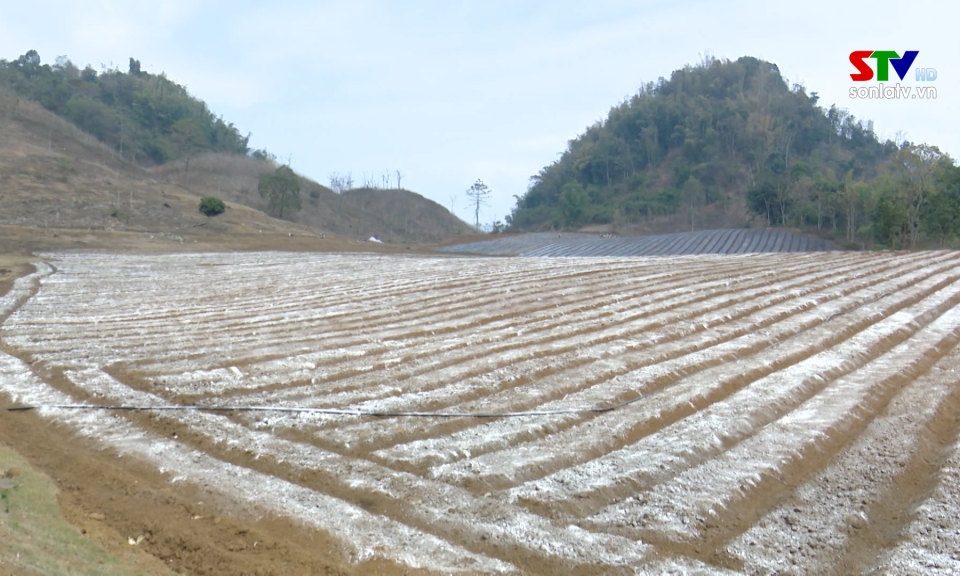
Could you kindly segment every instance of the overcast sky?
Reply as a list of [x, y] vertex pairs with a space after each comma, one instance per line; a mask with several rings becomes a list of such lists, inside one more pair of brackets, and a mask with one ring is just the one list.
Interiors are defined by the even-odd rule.
[[[764, 0], [713, 2], [656, 1], [442, 2], [304, 2], [277, 0], [272, 2], [156, 0], [148, 3], [109, 0], [6, 2], [0, 14], [0, 58], [11, 60], [34, 48], [46, 64], [63, 54], [80, 66], [117, 66], [126, 72], [129, 57], [138, 58], [146, 72], [167, 74], [245, 133], [252, 132], [251, 147], [268, 149], [298, 172], [327, 185], [330, 174], [352, 172], [355, 181], [400, 169], [403, 186], [427, 196], [473, 222], [463, 191], [480, 178], [494, 191], [490, 207], [482, 209], [481, 223], [504, 218], [525, 191], [530, 177], [558, 158], [568, 142], [643, 84], [699, 60], [704, 53], [733, 60], [745, 54], [776, 62], [785, 78], [819, 93], [823, 106], [835, 103], [860, 118], [874, 120], [876, 133], [891, 138], [901, 130], [910, 141], [934, 143], [955, 158], [960, 157], [960, 86], [957, 61], [960, 4], [943, 1], [809, 1], [802, 3], [775, 3]], [[931, 67], [938, 71], [936, 100], [852, 100], [849, 55], [852, 50], [920, 50], [914, 66]], [[912, 71], [903, 84], [917, 86]]]

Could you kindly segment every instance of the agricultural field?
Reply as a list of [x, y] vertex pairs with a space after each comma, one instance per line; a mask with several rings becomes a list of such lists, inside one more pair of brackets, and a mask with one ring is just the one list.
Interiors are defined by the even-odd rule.
[[835, 249], [831, 242], [812, 236], [781, 229], [742, 229], [707, 230], [666, 234], [622, 237], [616, 236], [580, 233], [532, 233], [512, 235], [442, 247], [443, 252], [495, 255], [558, 257], [616, 257], [764, 253], [830, 251]]
[[[0, 299], [0, 393], [130, 462], [147, 463], [175, 486], [201, 486], [226, 502], [328, 533], [347, 562], [382, 560], [435, 573], [848, 574], [960, 573], [960, 254], [954, 252], [864, 253], [836, 252], [680, 256], [668, 258], [489, 258], [270, 253], [157, 255], [53, 254]], [[143, 408], [152, 410], [83, 410], [77, 404]]]

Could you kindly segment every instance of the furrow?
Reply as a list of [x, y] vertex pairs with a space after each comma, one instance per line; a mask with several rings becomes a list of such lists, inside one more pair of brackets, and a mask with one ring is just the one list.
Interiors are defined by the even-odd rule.
[[[743, 356], [824, 321], [823, 310], [832, 311], [828, 315], [840, 314], [859, 306], [865, 296], [898, 290], [923, 279], [940, 270], [935, 268], [918, 271], [919, 264], [901, 262], [900, 266], [889, 270], [885, 267], [875, 268], [876, 276], [845, 278], [837, 283], [842, 289], [824, 292], [826, 288], [820, 287], [797, 300], [792, 299], [743, 317], [738, 324], [718, 323], [714, 317], [709, 321], [709, 329], [679, 341], [643, 347], [640, 341], [624, 341], [610, 347], [608, 355], [573, 374], [558, 372], [546, 378], [530, 377], [530, 384], [465, 408], [480, 410], [509, 410], [530, 407], [541, 409], [566, 408], [581, 401], [585, 407], [590, 400], [608, 403], [623, 398], [623, 389], [608, 389], [610, 383], [642, 368], [698, 352], [702, 358], [695, 368], [704, 369]], [[431, 466], [467, 455], [479, 455], [510, 443], [534, 439], [540, 435], [556, 432], [584, 418], [574, 416], [551, 418], [546, 428], [527, 422], [499, 422], [482, 425], [473, 420], [461, 421], [457, 431], [453, 431], [454, 421], [441, 424], [443, 434], [414, 441], [377, 452], [376, 456], [391, 464], [409, 467]], [[608, 398], [588, 398], [584, 395], [566, 396], [591, 387], [608, 394]], [[787, 326], [783, 321], [800, 312], [805, 312], [797, 326]], [[741, 347], [710, 349], [739, 337]], [[885, 272], [896, 279], [877, 284], [879, 276]], [[830, 300], [836, 300], [832, 308], [824, 308]], [[763, 342], [755, 338], [756, 334], [763, 334]], [[634, 394], [634, 386], [625, 389]], [[476, 431], [463, 429], [478, 426]]]
[[[513, 497], [537, 507], [547, 507], [552, 514], [585, 516], [650, 488], [734, 446], [793, 410], [838, 379], [866, 365], [914, 335], [921, 325], [913, 319], [925, 316], [930, 302], [925, 301], [883, 320], [841, 343], [758, 380], [733, 395], [630, 445], [579, 466], [563, 470], [548, 477], [510, 490]], [[937, 293], [933, 299], [952, 295], [950, 289]], [[960, 302], [960, 285], [955, 292]]]
[[[543, 518], [517, 509], [491, 498], [478, 498], [461, 489], [391, 470], [361, 459], [349, 458], [311, 446], [288, 441], [268, 433], [252, 431], [221, 416], [194, 411], [182, 412], [161, 412], [145, 417], [133, 416], [137, 425], [148, 428], [143, 434], [158, 436], [177, 430], [178, 439], [198, 452], [229, 465], [272, 476], [279, 482], [286, 482], [344, 502], [363, 502], [385, 520], [400, 519], [412, 530], [440, 542], [460, 542], [478, 558], [510, 557], [522, 570], [525, 565], [546, 565], [564, 572], [636, 564], [646, 556], [649, 546], [618, 536], [589, 533], [574, 526], [558, 526]], [[163, 399], [128, 387], [95, 368], [82, 371], [69, 371], [64, 374], [75, 386], [89, 394], [113, 402], [146, 406], [164, 404]]]
[[[954, 278], [940, 274], [877, 302], [865, 304], [827, 323], [822, 321], [841, 312], [829, 313], [829, 306], [810, 314], [824, 314], [807, 320], [818, 325], [808, 331], [799, 326], [797, 335], [772, 348], [764, 344], [744, 357], [731, 357], [732, 362], [702, 371], [690, 367], [700, 358], [690, 355], [643, 369], [631, 375], [629, 385], [640, 395], [670, 387], [670, 395], [661, 394], [629, 406], [617, 413], [615, 418], [601, 417], [544, 438], [467, 460], [435, 467], [431, 472], [433, 476], [454, 482], [467, 480], [494, 488], [503, 488], [544, 476], [630, 444], [735, 393], [759, 379], [797, 363], [851, 337], [886, 317], [925, 298], [953, 282]], [[744, 344], [738, 339], [715, 347], [711, 353], [731, 352]], [[743, 338], [761, 338], [757, 335]]]
[[[401, 381], [394, 379], [383, 385], [399, 391], [402, 384], [403, 392], [393, 397], [350, 405], [363, 409], [386, 410], [427, 410], [436, 409], [477, 398], [475, 409], [521, 409], [541, 400], [544, 389], [542, 380], [572, 369], [585, 370], [606, 353], [604, 348], [618, 349], [617, 342], [640, 338], [630, 343], [631, 348], [642, 349], [655, 342], [660, 344], [686, 338], [771, 305], [762, 295], [779, 302], [796, 297], [798, 291], [785, 284], [780, 289], [760, 291], [748, 290], [738, 292], [748, 303], [732, 309], [708, 306], [709, 301], [701, 302], [694, 316], [682, 316], [659, 320], [657, 315], [644, 325], [633, 326], [625, 321], [622, 325], [594, 332], [589, 341], [573, 340], [565, 349], [559, 347], [557, 342], [550, 343], [550, 358], [544, 359], [541, 353], [528, 360], [522, 359], [530, 355], [525, 348], [515, 347], [500, 351], [496, 358], [498, 363], [491, 367], [489, 355], [472, 362], [482, 367], [471, 372], [450, 374], [445, 371], [432, 371], [422, 374], [426, 385], [420, 386], [415, 380]], [[358, 440], [365, 445], [364, 449], [375, 449], [383, 440], [400, 441], [394, 422], [381, 426], [362, 425], [338, 429], [338, 435], [355, 445]], [[505, 404], [488, 396], [521, 386], [516, 395], [522, 403], [509, 402]], [[576, 356], [559, 362], [553, 360], [562, 352]], [[418, 434], [429, 433], [422, 425], [414, 433]], [[807, 277], [804, 284], [808, 286], [817, 279]], [[729, 305], [731, 300], [726, 298], [720, 306]], [[671, 327], [681, 322], [684, 327], [677, 329]], [[571, 334], [578, 335], [581, 330], [571, 329]], [[330, 402], [330, 397], [325, 395], [324, 402]]]
[[586, 524], [596, 529], [633, 536], [681, 549], [694, 545], [699, 548], [710, 548], [747, 528], [809, 474], [823, 468], [834, 454], [841, 450], [866, 427], [867, 423], [883, 410], [898, 390], [925, 373], [946, 353], [960, 342], [960, 294], [960, 289], [925, 312], [926, 319], [916, 318], [918, 322], [936, 318], [913, 337], [866, 366], [833, 383], [800, 407], [733, 448], [626, 502], [616, 504], [591, 517]]
[[[426, 392], [400, 394], [385, 401], [363, 405], [387, 410], [448, 409], [455, 406], [460, 411], [512, 411], [538, 409], [547, 403], [648, 366], [689, 354], [700, 353], [702, 359], [697, 368], [703, 369], [725, 363], [729, 350], [722, 355], [709, 355], [711, 347], [758, 331], [797, 313], [825, 303], [826, 299], [814, 298], [810, 294], [854, 280], [850, 278], [839, 278], [834, 274], [823, 274], [832, 280], [824, 285], [820, 277], [806, 275], [801, 284], [784, 284], [777, 290], [761, 294], [741, 292], [741, 298], [728, 307], [710, 310], [704, 302], [698, 309], [703, 314], [643, 327], [613, 339], [606, 338], [576, 344], [576, 359], [563, 365], [544, 365], [538, 360], [507, 364], [472, 379], [441, 379], [451, 384]], [[352, 439], [358, 438], [365, 450], [378, 450], [398, 443], [415, 441], [420, 437], [445, 436], [477, 422], [469, 420], [433, 422], [413, 428], [396, 419], [376, 425], [365, 423], [340, 428], [340, 433]], [[612, 396], [604, 404], [609, 404], [625, 398]]]
[[[513, 350], [525, 345], [543, 345], [558, 337], [557, 329], [572, 323], [624, 321], [646, 314], [657, 307], [667, 310], [691, 299], [690, 278], [682, 278], [659, 285], [660, 293], [655, 297], [652, 290], [624, 296], [614, 294], [592, 297], [587, 301], [567, 303], [562, 311], [555, 305], [520, 306], [521, 312], [506, 312], [494, 316], [486, 312], [478, 313], [475, 322], [448, 327], [435, 319], [442, 318], [449, 323], [450, 319], [443, 310], [430, 311], [429, 319], [414, 332], [400, 324], [402, 333], [379, 332], [381, 337], [372, 343], [351, 333], [352, 341], [338, 341], [325, 336], [322, 342], [326, 350], [298, 355], [296, 358], [246, 364], [246, 371], [254, 374], [241, 379], [219, 368], [220, 380], [212, 372], [194, 371], [183, 375], [164, 375], [152, 378], [154, 382], [179, 393], [194, 396], [184, 401], [202, 399], [204, 382], [210, 382], [212, 395], [217, 398], [275, 392], [279, 380], [283, 385], [279, 388], [292, 388], [322, 382], [314, 388], [302, 388], [299, 393], [305, 397], [359, 389], [371, 386], [370, 382], [346, 383], [340, 382], [355, 375], [373, 371], [384, 372], [389, 380], [398, 380], [444, 368], [475, 358], [479, 347], [489, 354]], [[731, 281], [705, 279], [699, 290], [724, 289]], [[291, 375], [287, 369], [291, 361], [300, 364], [300, 370]], [[376, 397], [374, 389], [370, 388], [366, 393]], [[200, 380], [199, 388], [189, 385]], [[510, 344], [497, 344], [508, 339]], [[335, 355], [327, 351], [335, 347]]]
[[[259, 510], [293, 518], [309, 526], [328, 532], [355, 563], [380, 557], [403, 564], [443, 572], [515, 572], [516, 568], [508, 563], [473, 553], [447, 541], [378, 515], [372, 514], [355, 505], [251, 469], [226, 463], [185, 445], [140, 429], [120, 418], [95, 412], [65, 411], [50, 409], [41, 413], [47, 418], [66, 426], [125, 457], [131, 457], [148, 462], [170, 476], [173, 483], [186, 482], [214, 488], [240, 502]], [[70, 404], [74, 399], [37, 379], [26, 364], [0, 351], [0, 391], [21, 404]], [[265, 493], [272, 495], [269, 499], [262, 498]]]
[[[98, 316], [88, 323], [92, 328], [78, 332], [76, 328], [55, 332], [58, 350], [51, 350], [48, 341], [35, 342], [21, 332], [34, 327], [25, 316], [30, 312], [35, 317], [47, 318], [31, 309], [21, 311], [18, 321], [19, 333], [7, 332], [7, 339], [26, 352], [42, 346], [48, 358], [65, 360], [78, 349], [96, 347], [96, 353], [102, 355], [105, 351], [124, 356], [127, 363], [158, 356], [162, 357], [165, 370], [178, 363], [196, 364], [197, 360], [207, 357], [213, 358], [227, 355], [233, 358], [248, 358], [266, 355], [286, 356], [291, 352], [306, 351], [320, 343], [326, 346], [346, 346], [367, 343], [372, 339], [361, 335], [375, 328], [380, 341], [454, 332], [471, 327], [463, 318], [473, 318], [473, 325], [480, 325], [491, 316], [489, 312], [476, 307], [461, 294], [456, 294], [459, 312], [446, 307], [443, 323], [434, 322], [429, 331], [416, 328], [424, 318], [432, 317], [437, 310], [415, 306], [402, 314], [388, 308], [380, 314], [391, 319], [386, 325], [377, 325], [373, 316], [367, 316], [363, 325], [335, 326], [333, 332], [322, 317], [314, 320], [315, 314], [306, 309], [272, 331], [252, 321], [245, 331], [231, 331], [232, 338], [225, 343], [222, 338], [223, 330], [209, 331], [198, 328], [201, 323], [188, 313], [175, 325], [168, 325], [167, 330], [175, 329], [179, 331], [177, 342], [180, 350], [190, 350], [191, 354], [180, 353], [170, 358], [170, 339], [163, 337], [165, 330], [152, 335], [145, 341], [117, 336], [112, 326], [103, 331], [96, 328], [100, 321]], [[554, 297], [543, 298], [534, 294], [528, 297], [547, 300], [529, 313], [549, 313], [560, 302]], [[299, 327], [298, 333], [307, 336], [292, 339], [288, 326], [292, 321]], [[592, 300], [603, 302], [602, 296], [593, 295]], [[115, 298], [107, 291], [107, 298]], [[97, 290], [106, 290], [99, 284]], [[91, 312], [100, 312], [96, 306]], [[347, 341], [338, 341], [338, 335]]]
[[949, 374], [960, 367], [960, 352], [956, 347], [923, 376], [905, 387], [891, 402], [889, 408], [870, 423], [859, 437], [828, 467], [794, 490], [784, 501], [726, 547], [725, 555], [748, 572], [785, 570], [795, 566], [803, 566], [822, 574], [859, 574], [887, 548], [892, 548], [918, 500], [917, 493], [926, 483], [917, 479], [934, 479], [943, 432], [949, 433], [950, 426], [942, 426], [960, 411], [960, 387]]
[[[459, 331], [441, 330], [440, 324], [432, 324], [422, 329], [453, 335], [431, 346], [431, 340], [420, 344], [424, 351], [419, 355], [403, 348], [404, 343], [385, 332], [383, 341], [396, 342], [395, 355], [381, 365], [375, 360], [357, 356], [351, 364], [337, 363], [340, 372], [332, 373], [322, 370], [308, 374], [312, 384], [318, 380], [322, 382], [309, 387], [303, 380], [289, 381], [279, 388], [291, 388], [290, 396], [273, 397], [284, 400], [300, 400], [321, 396], [331, 399], [330, 394], [345, 390], [359, 390], [370, 397], [392, 392], [395, 388], [392, 383], [407, 378], [441, 370], [477, 358], [479, 345], [496, 341], [498, 334], [510, 342], [482, 349], [483, 353], [518, 353], [521, 346], [528, 344], [554, 355], [570, 352], [573, 348], [556, 346], [554, 342], [575, 335], [592, 332], [592, 324], [564, 332], [559, 329], [585, 315], [610, 325], [614, 321], [628, 323], [658, 311], [669, 310], [692, 301], [702, 301], [718, 293], [730, 293], [733, 280], [706, 282], [699, 289], [706, 291], [691, 297], [689, 283], [682, 283], [672, 290], [664, 290], [657, 296], [631, 294], [625, 298], [611, 297], [568, 313], [553, 307], [549, 313], [544, 312], [539, 321], [523, 315], [524, 322], [518, 326], [519, 319], [514, 315], [497, 319], [486, 326], [485, 330], [466, 335], [459, 335]], [[256, 400], [258, 394], [275, 394], [277, 386], [266, 382], [264, 390], [250, 389], [244, 400]], [[361, 378], [358, 383], [342, 380], [382, 369], [379, 382], [372, 383]], [[636, 301], [643, 301], [647, 298], [643, 306], [630, 306]], [[437, 349], [446, 353], [438, 357]], [[461, 350], [455, 355], [450, 353], [456, 349]], [[489, 330], [496, 330], [491, 337]], [[757, 282], [746, 285], [761, 285]]]
[[939, 378], [952, 386], [952, 392], [928, 424], [917, 447], [889, 492], [881, 497], [864, 515], [870, 520], [863, 535], [859, 531], [853, 535], [854, 544], [847, 548], [848, 553], [838, 565], [838, 569], [850, 568], [868, 574], [910, 575], [923, 573], [940, 574], [960, 574], [960, 387], [957, 375], [960, 365], [956, 362], [947, 372], [939, 374]]

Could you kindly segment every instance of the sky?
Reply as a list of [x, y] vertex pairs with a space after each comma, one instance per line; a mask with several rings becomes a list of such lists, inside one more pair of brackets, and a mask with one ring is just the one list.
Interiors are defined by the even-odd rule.
[[[331, 174], [351, 174], [357, 184], [401, 171], [401, 185], [436, 201], [472, 224], [474, 216], [463, 193], [479, 178], [493, 191], [489, 204], [480, 211], [481, 225], [505, 218], [528, 187], [530, 177], [560, 157], [569, 142], [644, 84], [709, 56], [734, 60], [747, 54], [776, 63], [785, 79], [819, 94], [821, 106], [836, 105], [865, 120], [872, 120], [879, 137], [930, 143], [960, 159], [960, 89], [956, 24], [960, 19], [960, 3], [920, 0], [914, 2], [813, 0], [802, 3], [774, 3], [766, 0], [690, 1], [500, 1], [468, 2], [355, 0], [351, 2], [154, 0], [148, 3], [108, 0], [34, 2], [5, 2], [0, 14], [0, 59], [12, 60], [34, 48], [46, 64], [63, 54], [80, 66], [127, 68], [130, 56], [139, 60], [144, 72], [165, 73], [250, 137], [251, 148], [265, 148], [299, 173], [327, 185]], [[919, 50], [914, 66], [937, 69], [935, 82], [917, 83], [913, 71], [901, 82], [905, 86], [936, 86], [936, 100], [869, 100], [849, 97], [850, 87], [877, 84], [852, 82], [849, 55], [853, 50]]]

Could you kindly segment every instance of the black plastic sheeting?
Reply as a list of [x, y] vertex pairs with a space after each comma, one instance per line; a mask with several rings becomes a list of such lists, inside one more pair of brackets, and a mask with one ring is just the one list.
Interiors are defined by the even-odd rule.
[[726, 229], [644, 236], [616, 237], [603, 237], [579, 233], [536, 233], [511, 236], [441, 248], [445, 252], [490, 255], [537, 256], [546, 257], [633, 257], [687, 255], [801, 252], [819, 252], [837, 250], [831, 243], [822, 239], [778, 229]]

